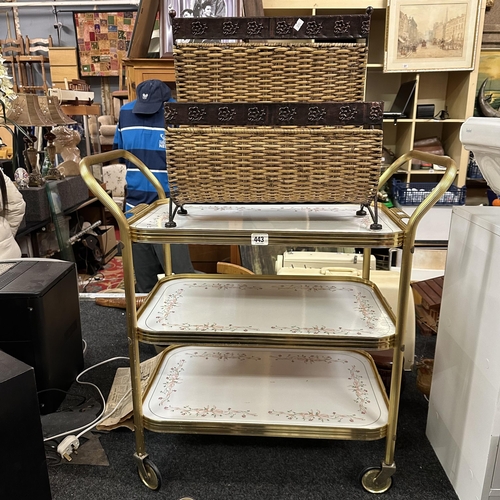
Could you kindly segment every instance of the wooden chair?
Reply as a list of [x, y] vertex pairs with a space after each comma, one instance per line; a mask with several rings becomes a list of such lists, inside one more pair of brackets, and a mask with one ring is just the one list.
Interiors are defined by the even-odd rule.
[[1, 39], [0, 44], [2, 56], [6, 61], [9, 74], [12, 78], [13, 90], [15, 93], [19, 92], [19, 59], [24, 53], [24, 43], [23, 38], [20, 36], [16, 38]]
[[252, 271], [242, 266], [236, 264], [225, 262], [217, 262], [217, 273], [220, 274], [243, 275], [251, 275], [256, 274]]
[[[20, 88], [21, 92], [34, 93], [39, 90], [46, 92], [48, 89], [48, 85], [46, 76], [45, 65], [49, 63], [49, 48], [53, 46], [53, 41], [51, 35], [47, 38], [36, 38], [30, 39], [27, 35], [26, 38], [24, 55], [19, 57], [20, 73]], [[39, 67], [39, 73], [41, 77], [41, 85], [37, 79], [37, 67]]]

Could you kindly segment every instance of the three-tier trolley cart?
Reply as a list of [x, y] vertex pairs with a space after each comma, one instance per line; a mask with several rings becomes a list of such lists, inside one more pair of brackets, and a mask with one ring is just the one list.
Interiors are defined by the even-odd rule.
[[[165, 104], [167, 158], [170, 198], [144, 163], [127, 151], [118, 150], [87, 157], [80, 162], [81, 174], [92, 191], [110, 211], [119, 225], [124, 266], [137, 464], [140, 477], [151, 490], [161, 487], [161, 474], [146, 452], [144, 431], [370, 440], [385, 438], [386, 448], [381, 463], [363, 471], [361, 483], [368, 492], [381, 493], [390, 488], [396, 468], [394, 457], [412, 255], [417, 225], [429, 208], [440, 199], [457, 175], [452, 159], [413, 151], [402, 156], [381, 175], [383, 102], [363, 102], [370, 9], [365, 14], [284, 18], [172, 18], [178, 103]], [[365, 254], [362, 278], [348, 276], [172, 275], [168, 245], [175, 243], [193, 244], [338, 246], [363, 248]], [[410, 217], [397, 207], [389, 209], [377, 202], [377, 191], [413, 158], [447, 167], [442, 179]], [[92, 166], [121, 158], [131, 161], [157, 189], [158, 201], [136, 207], [128, 219], [93, 177]], [[136, 312], [132, 243], [164, 243], [167, 273]], [[374, 248], [402, 248], [402, 262], [397, 310], [393, 312], [370, 277], [370, 250]], [[144, 394], [140, 382], [139, 343], [167, 346]], [[386, 393], [368, 349], [393, 349], [393, 366], [389, 398]]]

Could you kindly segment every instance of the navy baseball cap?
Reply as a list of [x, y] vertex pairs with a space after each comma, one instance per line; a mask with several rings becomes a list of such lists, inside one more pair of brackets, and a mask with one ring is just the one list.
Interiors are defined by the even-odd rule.
[[136, 93], [137, 95], [137, 99], [133, 109], [133, 114], [155, 114], [163, 105], [163, 103], [169, 101], [171, 98], [171, 90], [168, 85], [160, 80], [155, 79], [151, 79], [140, 83], [137, 87]]

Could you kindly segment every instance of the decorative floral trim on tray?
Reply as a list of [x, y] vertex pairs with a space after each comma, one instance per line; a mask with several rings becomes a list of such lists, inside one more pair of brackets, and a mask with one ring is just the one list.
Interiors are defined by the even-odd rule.
[[222, 361], [232, 360], [245, 361], [252, 360], [256, 361], [260, 361], [262, 358], [258, 356], [249, 355], [245, 353], [239, 352], [225, 352], [215, 351], [213, 352], [205, 351], [201, 352], [187, 353], [185, 354], [191, 358], [195, 358], [216, 359]]
[[341, 291], [354, 292], [354, 287], [347, 285], [339, 285], [324, 283], [300, 283], [287, 283], [272, 285], [271, 286], [279, 291], [303, 291], [314, 292], [327, 291], [334, 292]]
[[[271, 331], [295, 334], [328, 335], [346, 336], [351, 335], [361, 336], [370, 334], [376, 329], [378, 317], [377, 311], [373, 306], [369, 294], [358, 290], [354, 285], [340, 285], [329, 283], [294, 283], [270, 284], [269, 288], [281, 292], [285, 291], [294, 292], [300, 292], [305, 291], [310, 293], [323, 292], [339, 293], [348, 292], [353, 298], [354, 310], [359, 311], [360, 319], [365, 323], [363, 328], [344, 328], [340, 326], [314, 325], [309, 326], [289, 325], [270, 325]], [[238, 331], [247, 332], [251, 331], [260, 332], [260, 328], [250, 325], [223, 324], [218, 322], [190, 323], [191, 322], [173, 323], [171, 318], [184, 295], [186, 289], [216, 290], [261, 291], [265, 289], [264, 284], [237, 282], [225, 282], [201, 280], [186, 284], [171, 293], [164, 293], [163, 300], [155, 317], [155, 324], [179, 331], [233, 332]]]
[[[335, 207], [331, 205], [325, 206], [311, 204], [307, 206], [274, 205], [271, 207], [258, 206], [224, 205], [198, 205], [189, 207], [187, 211], [195, 210], [194, 218], [199, 215], [203, 217], [207, 213], [230, 213], [241, 214], [250, 213], [254, 216], [257, 212], [267, 212], [271, 211], [276, 214], [283, 213], [303, 213], [305, 214], [316, 213], [336, 215], [352, 216], [362, 228], [368, 229], [372, 221], [369, 215], [363, 216], [356, 216], [353, 207]], [[165, 228], [165, 223], [169, 221], [169, 210], [168, 205], [161, 205], [155, 210], [143, 219], [132, 225], [134, 226], [148, 229], [151, 228]]]
[[[258, 417], [258, 413], [253, 413], [250, 409], [218, 408], [216, 404], [210, 404], [194, 407], [189, 405], [179, 406], [170, 403], [171, 398], [177, 391], [178, 387], [182, 382], [181, 374], [188, 359], [196, 358], [224, 362], [229, 360], [238, 362], [261, 361], [262, 357], [235, 350], [225, 351], [220, 350], [214, 351], [204, 350], [191, 352], [186, 350], [183, 354], [183, 358], [170, 368], [162, 383], [156, 403], [161, 410], [171, 414], [176, 413], [182, 416], [191, 416], [212, 419], [226, 417], [233, 418], [237, 417], [244, 418], [248, 416]], [[349, 376], [347, 380], [351, 382], [347, 387], [353, 395], [353, 402], [358, 405], [357, 413], [350, 413], [346, 414], [318, 409], [311, 409], [304, 411], [291, 409], [285, 410], [268, 409], [267, 414], [279, 417], [283, 416], [288, 420], [314, 422], [336, 422], [363, 423], [366, 419], [367, 408], [371, 401], [368, 394], [367, 385], [361, 373], [355, 364], [348, 367]], [[336, 363], [347, 365], [352, 363], [341, 356], [335, 357], [330, 355], [278, 354], [269, 356], [274, 361], [309, 364], [320, 362], [329, 364]]]
[[186, 323], [169, 323], [169, 325], [173, 330], [182, 331], [205, 332], [232, 332], [239, 331], [243, 332], [254, 331], [259, 331], [259, 329], [253, 328], [251, 326], [247, 326], [228, 324], [208, 323], [198, 324]]
[[273, 331], [280, 332], [295, 334], [325, 335], [332, 335], [341, 336], [356, 335], [361, 336], [367, 333], [362, 330], [358, 329], [349, 329], [340, 327], [336, 328], [329, 328], [324, 325], [314, 325], [310, 327], [303, 327], [295, 325], [279, 326], [275, 325], [270, 327]]
[[226, 410], [219, 409], [215, 406], [207, 406], [199, 408], [192, 408], [188, 406], [183, 407], [167, 406], [163, 408], [167, 411], [180, 413], [180, 415], [185, 416], [208, 417], [215, 418], [226, 417], [233, 418], [237, 416], [244, 418], [248, 416], [257, 416], [257, 414], [249, 412], [251, 410], [237, 410], [230, 408]]
[[345, 363], [349, 362], [346, 360], [338, 359], [334, 359], [328, 355], [294, 355], [290, 354], [286, 356], [280, 355], [270, 355], [271, 359], [278, 361], [289, 361], [293, 363], [296, 361], [307, 363], [324, 362], [329, 364], [336, 362]]
[[183, 366], [186, 361], [181, 359], [175, 366], [173, 366], [170, 370], [163, 384], [163, 389], [159, 391], [161, 396], [158, 399], [160, 405], [162, 401], [169, 401], [172, 394], [176, 391], [175, 387], [181, 382], [180, 374], [184, 371]]
[[320, 410], [310, 410], [306, 412], [297, 412], [292, 410], [284, 411], [278, 411], [272, 410], [267, 413], [274, 416], [285, 416], [287, 420], [299, 420], [313, 422], [313, 421], [328, 422], [335, 422], [340, 423], [346, 420], [350, 422], [361, 422], [365, 420], [363, 418], [357, 417], [353, 414], [349, 415], [345, 415], [334, 412], [330, 414], [324, 413]]

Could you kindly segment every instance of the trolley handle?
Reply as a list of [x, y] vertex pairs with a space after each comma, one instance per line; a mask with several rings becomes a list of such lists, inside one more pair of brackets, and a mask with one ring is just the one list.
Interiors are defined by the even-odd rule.
[[118, 149], [102, 153], [91, 155], [84, 158], [79, 162], [80, 173], [82, 177], [91, 191], [111, 213], [119, 225], [120, 229], [128, 227], [127, 221], [123, 212], [109, 195], [96, 180], [93, 174], [92, 166], [123, 158], [134, 164], [143, 174], [155, 188], [160, 199], [166, 199], [165, 191], [159, 181], [142, 161], [130, 152], [122, 149]]
[[378, 189], [380, 190], [399, 169], [404, 164], [412, 159], [417, 159], [427, 163], [436, 164], [446, 168], [441, 179], [426, 198], [420, 203], [407, 222], [407, 230], [413, 239], [415, 237], [416, 227], [422, 218], [437, 202], [444, 194], [453, 183], [456, 177], [457, 169], [455, 161], [448, 156], [443, 156], [415, 150], [413, 150], [400, 157], [392, 163], [380, 177]]

